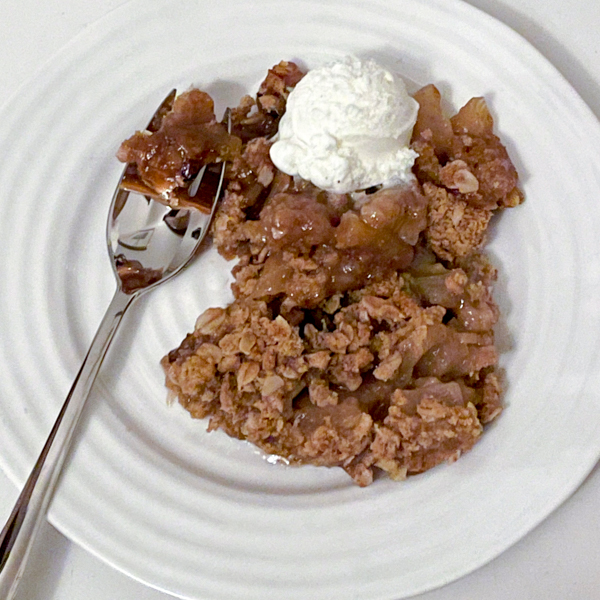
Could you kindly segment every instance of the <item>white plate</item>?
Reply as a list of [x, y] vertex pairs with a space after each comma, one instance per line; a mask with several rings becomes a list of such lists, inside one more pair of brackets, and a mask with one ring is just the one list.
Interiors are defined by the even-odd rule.
[[205, 434], [205, 423], [191, 420], [179, 406], [168, 407], [158, 360], [181, 340], [203, 308], [228, 300], [228, 265], [210, 252], [176, 280], [139, 303], [128, 315], [93, 394], [78, 440], [49, 515], [52, 522], [72, 539], [129, 575], [184, 598], [395, 600], [447, 583], [489, 561], [528, 532], [572, 493], [600, 456], [599, 329], [600, 259], [596, 235], [600, 228], [599, 123], [557, 71], [515, 33], [487, 16], [455, 0], [307, 0], [204, 1], [134, 0], [87, 30], [47, 65], [0, 113], [0, 237], [4, 249], [0, 260], [0, 462], [15, 482], [22, 484], [43, 442], [111, 296], [114, 283], [105, 248], [104, 225], [112, 190], [121, 168], [113, 156], [121, 140], [143, 124], [167, 90], [197, 84], [215, 96], [220, 110], [255, 88], [268, 67], [282, 59], [300, 59], [307, 67], [350, 52], [378, 59], [416, 83], [436, 82], [457, 108], [473, 95], [486, 95], [497, 118], [497, 126], [520, 171], [527, 200], [523, 206], [505, 213], [496, 224], [491, 250], [501, 274], [497, 294], [504, 311], [503, 338], [508, 348], [502, 359], [508, 375], [507, 410], [470, 454], [451, 466], [442, 466], [400, 485], [383, 479], [365, 490], [355, 487], [343, 472], [269, 464], [249, 446], [218, 433]]

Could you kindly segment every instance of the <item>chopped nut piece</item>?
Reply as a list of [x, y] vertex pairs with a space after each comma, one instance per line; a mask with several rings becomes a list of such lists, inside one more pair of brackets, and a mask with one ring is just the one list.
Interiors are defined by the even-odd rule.
[[402, 355], [393, 355], [385, 359], [383, 362], [382, 362], [374, 369], [373, 374], [375, 378], [384, 381], [391, 379], [395, 374], [399, 368], [401, 364], [403, 359]]
[[240, 351], [245, 354], [249, 354], [254, 347], [256, 343], [256, 337], [253, 333], [249, 331], [245, 331], [242, 335], [240, 339], [239, 347]]
[[265, 379], [260, 393], [264, 396], [268, 396], [274, 393], [278, 390], [284, 386], [284, 380], [277, 375], [271, 375]]
[[479, 183], [476, 177], [470, 170], [467, 164], [462, 160], [455, 160], [446, 164], [440, 171], [440, 179], [442, 184], [449, 189], [453, 190], [457, 190], [462, 194], [476, 193], [479, 189]]
[[256, 379], [260, 371], [260, 365], [255, 362], [251, 361], [242, 363], [238, 372], [237, 377], [237, 388], [240, 392], [243, 388]]

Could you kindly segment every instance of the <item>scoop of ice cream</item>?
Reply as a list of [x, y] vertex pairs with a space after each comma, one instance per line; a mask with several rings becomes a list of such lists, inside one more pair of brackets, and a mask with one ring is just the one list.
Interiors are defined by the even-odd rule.
[[339, 193], [347, 193], [381, 184], [385, 187], [412, 181], [411, 169], [417, 154], [408, 147], [418, 110], [418, 103], [409, 96], [402, 80], [372, 60], [362, 61], [352, 56], [309, 71], [289, 95], [286, 110], [280, 122], [277, 137], [270, 151], [273, 162], [282, 171], [290, 175], [297, 175], [323, 189]]

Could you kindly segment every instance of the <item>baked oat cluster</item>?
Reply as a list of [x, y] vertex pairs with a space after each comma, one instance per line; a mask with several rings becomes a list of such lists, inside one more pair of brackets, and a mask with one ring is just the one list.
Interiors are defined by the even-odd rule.
[[228, 306], [207, 309], [198, 319], [194, 330], [162, 360], [167, 386], [194, 418], [209, 418], [209, 430], [219, 429], [292, 463], [343, 468], [359, 486], [369, 485], [377, 474], [386, 473], [397, 481], [458, 458], [478, 441], [485, 425], [502, 413], [502, 394], [493, 329], [500, 315], [491, 293], [496, 271], [481, 252], [492, 213], [519, 204], [523, 198], [517, 187], [517, 173], [504, 147], [493, 132], [493, 121], [483, 98], [472, 99], [450, 120], [442, 112], [439, 90], [429, 85], [414, 95], [421, 108], [410, 145], [418, 154], [413, 185], [335, 195], [278, 171], [269, 158], [269, 148], [288, 95], [303, 75], [295, 64], [283, 62], [270, 70], [255, 99], [247, 96], [232, 113], [232, 135], [241, 144], [219, 137], [228, 156], [227, 188], [213, 224], [213, 240], [223, 257], [235, 260], [234, 301]]

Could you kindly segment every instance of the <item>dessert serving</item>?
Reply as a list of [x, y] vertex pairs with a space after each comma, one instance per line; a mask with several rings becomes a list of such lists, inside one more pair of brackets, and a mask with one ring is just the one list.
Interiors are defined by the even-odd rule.
[[212, 226], [213, 242], [224, 257], [235, 260], [232, 304], [208, 309], [197, 320], [194, 331], [162, 360], [167, 386], [194, 418], [209, 418], [209, 430], [220, 429], [290, 463], [343, 468], [360, 486], [369, 485], [378, 473], [399, 480], [456, 459], [476, 443], [485, 426], [502, 412], [502, 388], [493, 331], [500, 314], [491, 294], [496, 272], [482, 252], [493, 213], [517, 205], [524, 199], [517, 186], [517, 172], [493, 128], [493, 119], [483, 98], [473, 98], [450, 119], [443, 111], [440, 93], [432, 84], [409, 96], [401, 80], [374, 62], [347, 58], [304, 74], [294, 63], [282, 62], [270, 69], [255, 98], [246, 95], [231, 113], [231, 129], [216, 121], [212, 99], [202, 91], [192, 89], [177, 98], [155, 134], [137, 133], [120, 147], [119, 158], [130, 165], [146, 192], [174, 207], [197, 200], [187, 192], [201, 166], [225, 160], [227, 186]]

